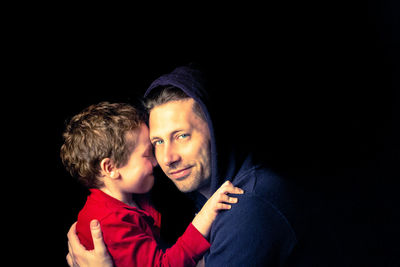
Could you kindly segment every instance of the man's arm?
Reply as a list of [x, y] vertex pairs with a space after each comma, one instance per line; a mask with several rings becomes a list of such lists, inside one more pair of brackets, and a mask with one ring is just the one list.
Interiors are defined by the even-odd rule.
[[297, 241], [294, 232], [284, 216], [272, 205], [264, 200], [248, 193], [239, 198], [239, 203], [233, 206], [229, 212], [222, 212], [216, 220], [212, 230], [210, 253], [206, 256], [205, 261], [206, 266], [280, 266], [285, 263]]
[[76, 233], [76, 222], [72, 225], [68, 233], [68, 244], [69, 252], [66, 258], [69, 266], [72, 267], [95, 267], [112, 267], [113, 265], [112, 259], [108, 252], [104, 243], [102, 234], [99, 222], [96, 220], [92, 220], [90, 226], [90, 227], [94, 245], [94, 250], [87, 251], [84, 246], [80, 243], [79, 239]]

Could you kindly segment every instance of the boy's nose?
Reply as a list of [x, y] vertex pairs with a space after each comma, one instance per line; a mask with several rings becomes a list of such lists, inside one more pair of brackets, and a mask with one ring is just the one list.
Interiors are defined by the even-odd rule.
[[153, 155], [150, 160], [151, 160], [151, 163], [153, 167], [155, 167], [159, 164], [158, 163], [155, 157]]

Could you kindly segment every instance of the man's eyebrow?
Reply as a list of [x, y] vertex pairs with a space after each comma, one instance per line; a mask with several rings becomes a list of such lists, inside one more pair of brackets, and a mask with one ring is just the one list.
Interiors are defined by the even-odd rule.
[[151, 141], [158, 139], [162, 139], [160, 137], [154, 136], [150, 138], [150, 142]]

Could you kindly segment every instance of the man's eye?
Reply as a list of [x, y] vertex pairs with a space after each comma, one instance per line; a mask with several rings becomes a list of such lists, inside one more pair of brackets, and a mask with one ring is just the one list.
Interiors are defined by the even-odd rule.
[[182, 134], [178, 136], [178, 139], [184, 139], [188, 137], [190, 135], [188, 134]]
[[153, 144], [155, 146], [163, 144], [163, 141], [161, 140], [156, 140], [158, 141], [154, 141]]

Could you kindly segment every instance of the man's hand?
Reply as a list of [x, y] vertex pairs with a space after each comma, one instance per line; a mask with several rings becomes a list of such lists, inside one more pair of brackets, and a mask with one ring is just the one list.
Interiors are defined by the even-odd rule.
[[76, 234], [76, 222], [72, 225], [68, 233], [68, 244], [69, 252], [66, 258], [69, 266], [72, 267], [112, 267], [113, 265], [112, 259], [107, 250], [104, 243], [102, 234], [99, 222], [97, 220], [93, 220], [90, 225], [94, 246], [94, 250], [87, 251], [84, 246], [80, 242], [78, 237]]

